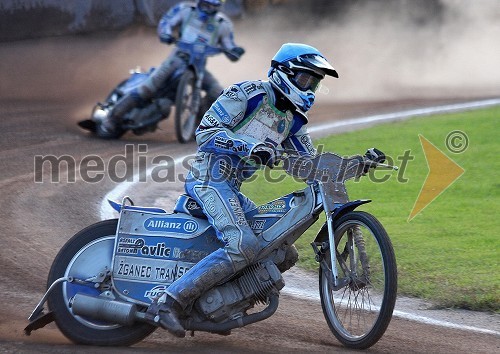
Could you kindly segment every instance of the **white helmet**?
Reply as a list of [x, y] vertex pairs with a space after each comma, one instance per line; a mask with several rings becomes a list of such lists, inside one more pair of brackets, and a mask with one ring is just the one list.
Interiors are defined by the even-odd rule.
[[327, 75], [339, 78], [336, 71], [316, 48], [304, 44], [288, 43], [283, 45], [273, 58], [271, 62], [271, 67], [268, 74], [271, 83], [283, 94], [304, 114], [310, 109], [314, 102], [315, 96], [315, 92], [318, 87], [321, 80]]

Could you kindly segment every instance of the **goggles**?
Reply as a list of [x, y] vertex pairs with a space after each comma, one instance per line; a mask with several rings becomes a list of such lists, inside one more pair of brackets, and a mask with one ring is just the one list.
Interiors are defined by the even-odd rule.
[[301, 91], [305, 91], [310, 90], [314, 92], [318, 89], [320, 82], [323, 79], [319, 77], [310, 73], [302, 71], [298, 71], [296, 72], [295, 72], [293, 77], [291, 77], [291, 80], [297, 88], [298, 87]]

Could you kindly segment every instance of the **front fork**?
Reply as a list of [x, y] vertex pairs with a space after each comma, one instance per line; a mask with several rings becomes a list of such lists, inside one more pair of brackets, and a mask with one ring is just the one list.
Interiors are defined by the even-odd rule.
[[[338, 254], [335, 242], [333, 224], [334, 220], [330, 212], [326, 217], [326, 223], [328, 226], [328, 237], [329, 241], [321, 243], [321, 248], [318, 248], [314, 242], [311, 244], [316, 254], [316, 261], [318, 261], [323, 271], [329, 278], [327, 279], [332, 290], [336, 291], [344, 287], [349, 284], [351, 277], [356, 276], [355, 272], [357, 259], [355, 246], [355, 238], [353, 237], [356, 233], [349, 230], [348, 233], [348, 240], [346, 248], [342, 254]], [[349, 274], [352, 276], [339, 279], [338, 272], [337, 259], [345, 275]], [[349, 253], [350, 267], [349, 269], [345, 263], [346, 256], [344, 259], [345, 252]], [[330, 267], [325, 258], [326, 252], [330, 252]]]
[[[363, 268], [365, 274], [369, 274], [369, 268], [365, 250], [363, 237], [359, 229], [355, 228], [348, 230], [348, 239], [345, 250], [340, 254], [337, 250], [335, 239], [335, 235], [334, 224], [339, 217], [355, 209], [360, 205], [370, 202], [372, 200], [359, 200], [347, 202], [335, 208], [335, 213], [329, 202], [323, 197], [322, 203], [326, 218], [327, 238], [324, 234], [324, 229], [321, 230], [315, 241], [311, 244], [316, 255], [316, 259], [320, 264], [325, 274], [327, 274], [331, 289], [335, 291], [348, 285], [351, 279], [357, 277], [357, 262], [358, 252], [356, 252], [356, 245], [361, 253], [359, 254]], [[339, 280], [338, 263], [346, 276]], [[325, 259], [326, 252], [329, 252], [331, 261], [329, 266]], [[325, 195], [324, 187], [321, 183], [319, 184], [320, 194]], [[347, 258], [346, 252], [348, 253], [350, 262], [349, 267], [344, 263]], [[317, 247], [320, 243], [320, 248]]]
[[328, 229], [329, 243], [329, 248], [331, 263], [331, 280], [333, 283], [333, 288], [337, 288], [339, 285], [338, 275], [337, 262], [337, 257], [336, 252], [335, 241], [333, 225], [333, 218], [331, 212], [325, 209], [326, 215], [326, 220]]
[[[328, 248], [330, 253], [331, 264], [331, 268], [326, 272], [331, 276], [330, 280], [332, 288], [336, 289], [340, 288], [339, 284], [337, 264], [337, 258], [335, 242], [334, 228], [333, 223], [334, 223], [333, 214], [333, 210], [331, 210], [330, 203], [327, 202], [326, 198], [323, 197], [322, 200], [323, 208], [326, 215], [326, 222], [328, 234], [329, 246]], [[321, 182], [319, 185], [321, 195], [324, 196], [326, 195], [323, 184]], [[324, 267], [326, 266], [325, 262], [321, 259], [321, 266]], [[324, 249], [323, 245], [322, 247], [323, 251]]]

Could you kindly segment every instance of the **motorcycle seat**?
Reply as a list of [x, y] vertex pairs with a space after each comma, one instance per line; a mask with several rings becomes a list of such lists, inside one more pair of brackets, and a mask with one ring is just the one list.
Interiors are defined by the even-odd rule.
[[207, 216], [203, 212], [201, 206], [193, 198], [186, 194], [181, 194], [178, 198], [174, 207], [173, 213], [182, 213], [189, 214], [196, 218], [207, 219]]

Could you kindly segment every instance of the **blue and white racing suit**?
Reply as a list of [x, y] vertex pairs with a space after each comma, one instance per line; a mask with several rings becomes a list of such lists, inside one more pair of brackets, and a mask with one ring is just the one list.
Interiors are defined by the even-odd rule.
[[[180, 41], [191, 43], [200, 42], [215, 47], [220, 47], [231, 52], [236, 46], [233, 39], [233, 23], [223, 14], [218, 12], [214, 15], [210, 16], [202, 12], [197, 8], [195, 3], [184, 2], [178, 4], [173, 7], [163, 16], [158, 25], [157, 31], [161, 40], [168, 38], [172, 39], [177, 36]], [[187, 66], [186, 57], [178, 48], [175, 48], [164, 62], [158, 67], [154, 71], [146, 82], [137, 88], [137, 93], [143, 100], [152, 97], [165, 83], [168, 77], [176, 70]], [[202, 89], [207, 92], [207, 99], [211, 104], [219, 95], [223, 88], [211, 73], [206, 70], [202, 84]]]
[[233, 275], [254, 260], [260, 250], [259, 244], [245, 217], [246, 212], [257, 206], [239, 191], [241, 183], [252, 175], [259, 167], [249, 160], [256, 148], [263, 145], [293, 149], [305, 155], [313, 156], [316, 152], [306, 128], [307, 118], [293, 110], [287, 109], [280, 110], [275, 106], [279, 96], [268, 81], [246, 81], [229, 87], [222, 93], [205, 114], [196, 132], [196, 140], [198, 144], [198, 152], [189, 172], [185, 186], [186, 192], [200, 204], [216, 232], [219, 239], [224, 242], [225, 247], [217, 250], [203, 259], [167, 288], [167, 293], [175, 299], [185, 308], [210, 288]]

